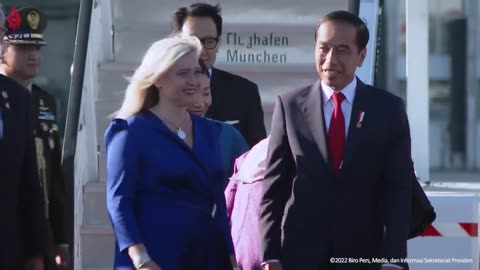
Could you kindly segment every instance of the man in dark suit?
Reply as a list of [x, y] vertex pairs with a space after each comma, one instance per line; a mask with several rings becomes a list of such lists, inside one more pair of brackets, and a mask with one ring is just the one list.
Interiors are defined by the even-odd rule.
[[[2, 242], [0, 246], [0, 269], [26, 269], [43, 270], [43, 256], [46, 255], [47, 241], [44, 236], [47, 229], [47, 224], [43, 214], [44, 210], [44, 203], [37, 174], [32, 122], [31, 99], [27, 90], [10, 78], [0, 75], [0, 211], [0, 238]], [[0, 26], [0, 44], [3, 39], [5, 32], [4, 28]], [[4, 16], [1, 12], [0, 16], [3, 26]]]
[[199, 38], [203, 45], [203, 49], [200, 57], [205, 63], [210, 70], [211, 76], [211, 83], [212, 105], [206, 115], [207, 117], [232, 124], [237, 128], [251, 146], [255, 144], [266, 137], [266, 133], [262, 106], [258, 88], [256, 84], [244, 78], [213, 67], [219, 47], [222, 33], [222, 19], [219, 5], [214, 6], [206, 3], [196, 3], [186, 7], [182, 7], [177, 10], [174, 15], [174, 32], [180, 32], [186, 35], [193, 35]]
[[366, 54], [366, 46], [369, 37], [368, 30], [361, 19], [345, 10], [327, 14], [320, 22], [316, 30], [315, 61], [320, 80], [313, 84], [280, 96], [275, 107], [269, 145], [263, 198], [261, 203], [260, 226], [264, 269], [308, 270], [343, 269], [401, 269], [406, 267], [403, 260], [406, 256], [410, 214], [412, 161], [409, 125], [402, 100], [388, 92], [365, 84], [355, 77], [356, 67], [361, 66]]
[[43, 37], [43, 33], [47, 25], [47, 18], [41, 11], [33, 7], [26, 7], [17, 10], [21, 24], [16, 28], [6, 23], [7, 34], [4, 40], [1, 68], [3, 74], [17, 81], [31, 91], [32, 100], [30, 104], [32, 107], [36, 156], [39, 180], [43, 191], [44, 199], [46, 203], [45, 214], [50, 224], [51, 247], [47, 262], [47, 269], [57, 269], [55, 259], [56, 255], [61, 261], [61, 266], [65, 267], [69, 259], [67, 241], [66, 196], [66, 187], [61, 168], [61, 146], [57, 118], [55, 97], [32, 82], [33, 78], [38, 75], [41, 62], [41, 49], [46, 43]]

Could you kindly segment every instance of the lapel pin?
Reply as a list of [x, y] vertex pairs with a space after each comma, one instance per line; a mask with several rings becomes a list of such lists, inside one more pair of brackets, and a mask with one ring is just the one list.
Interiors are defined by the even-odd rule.
[[8, 97], [8, 95], [6, 91], [2, 91], [2, 97], [5, 99], [9, 98]]
[[362, 126], [363, 121], [365, 114], [366, 113], [362, 111], [360, 112], [359, 113], [358, 120], [356, 126], [357, 128], [361, 128]]
[[10, 109], [10, 105], [7, 101], [5, 104], [5, 107], [7, 110]]

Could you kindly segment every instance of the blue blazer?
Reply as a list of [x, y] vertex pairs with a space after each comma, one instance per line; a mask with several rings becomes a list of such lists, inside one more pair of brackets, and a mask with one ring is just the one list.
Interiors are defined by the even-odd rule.
[[225, 175], [226, 175], [224, 186], [226, 186], [229, 180], [228, 179], [233, 173], [234, 164], [236, 159], [244, 153], [250, 149], [250, 148], [245, 139], [237, 129], [231, 125], [220, 121], [212, 120], [218, 122], [221, 126], [220, 138], [221, 152], [221, 156]]
[[155, 115], [149, 111], [143, 111], [124, 120], [114, 119], [106, 132], [105, 137], [107, 152], [107, 205], [117, 242], [115, 258], [115, 269], [134, 269], [126, 251], [130, 245], [143, 243], [152, 259], [164, 269], [220, 269], [227, 266], [217, 266], [228, 260], [228, 254], [234, 253], [223, 193], [223, 182], [225, 178], [222, 167], [219, 144], [220, 124], [192, 115], [194, 138], [193, 148], [191, 148], [173, 132]]

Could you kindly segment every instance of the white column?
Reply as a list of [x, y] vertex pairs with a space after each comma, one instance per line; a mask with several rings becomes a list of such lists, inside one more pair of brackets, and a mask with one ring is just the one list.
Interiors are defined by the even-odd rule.
[[364, 83], [369, 84], [373, 84], [374, 75], [375, 69], [376, 49], [378, 22], [379, 9], [378, 7], [379, 5], [378, 0], [361, 0], [360, 3], [359, 17], [365, 20], [370, 34], [369, 41], [366, 48], [367, 52], [366, 56], [363, 63], [362, 67], [357, 69], [356, 74]]
[[467, 119], [466, 124], [466, 169], [477, 169], [478, 150], [477, 139], [477, 98], [478, 83], [477, 78], [477, 67], [478, 55], [477, 51], [478, 17], [479, 5], [477, 0], [467, 0], [465, 3], [465, 13], [467, 17], [467, 73], [466, 77], [467, 81], [467, 87], [466, 104], [467, 108], [466, 115]]
[[[400, 50], [400, 37], [399, 39], [400, 19], [401, 15], [400, 14], [399, 9], [402, 2], [398, 1], [385, 1], [385, 5], [384, 12], [386, 12], [385, 16], [388, 22], [386, 26], [387, 28], [387, 38], [385, 42], [386, 46], [383, 50], [387, 50], [387, 80], [386, 89], [395, 94], [400, 96], [399, 86], [398, 73], [397, 75], [398, 63], [401, 58], [399, 54]], [[390, 34], [392, 33], [398, 33], [396, 34]]]
[[406, 57], [407, 91], [407, 112], [409, 117], [412, 140], [412, 155], [417, 175], [421, 181], [426, 181], [430, 180], [429, 169], [429, 86], [428, 59], [429, 55], [428, 38], [429, 34], [428, 29], [428, 1], [410, 0], [406, 0]]

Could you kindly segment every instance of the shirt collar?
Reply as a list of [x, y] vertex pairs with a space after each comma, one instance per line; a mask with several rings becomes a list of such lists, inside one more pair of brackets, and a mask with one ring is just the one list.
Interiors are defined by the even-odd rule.
[[24, 82], [26, 83], [25, 87], [29, 90], [32, 91], [32, 87], [33, 83], [32, 81], [27, 81], [29, 82]]
[[[340, 90], [344, 95], [347, 101], [351, 104], [353, 104], [353, 102], [355, 95], [356, 92], [357, 80], [355, 76], [354, 78], [346, 87], [341, 90]], [[331, 98], [331, 97], [335, 91], [330, 87], [322, 81], [321, 80], [321, 85], [324, 99], [323, 100], [324, 105], [328, 103]]]

